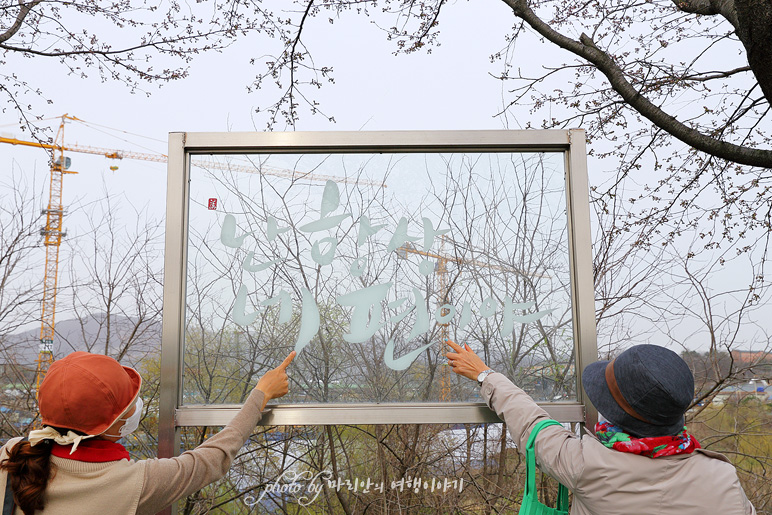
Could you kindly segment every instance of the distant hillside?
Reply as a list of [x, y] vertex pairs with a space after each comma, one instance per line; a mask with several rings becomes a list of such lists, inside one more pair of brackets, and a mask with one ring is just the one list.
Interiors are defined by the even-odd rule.
[[[146, 356], [160, 352], [161, 332], [160, 320], [146, 322], [120, 316], [113, 316], [108, 320], [104, 313], [80, 319], [76, 318], [56, 322], [56, 332], [54, 340], [54, 359], [58, 359], [78, 350], [110, 355], [127, 364], [138, 362]], [[39, 328], [9, 335], [0, 345], [0, 364], [13, 363], [26, 366], [34, 363], [38, 355], [40, 333]]]

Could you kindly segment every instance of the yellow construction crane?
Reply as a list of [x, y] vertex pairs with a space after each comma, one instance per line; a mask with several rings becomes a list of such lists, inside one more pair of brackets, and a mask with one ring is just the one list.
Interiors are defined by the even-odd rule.
[[[439, 254], [417, 250], [412, 244], [406, 243], [396, 250], [405, 254], [405, 258], [407, 253], [411, 253], [432, 258], [437, 259], [437, 269], [436, 271], [439, 284], [439, 288], [440, 298], [438, 302], [441, 306], [448, 303], [448, 298], [449, 290], [447, 284], [447, 262], [462, 262], [462, 260], [453, 256], [444, 255], [443, 251], [445, 242], [445, 237], [440, 235], [441, 246]], [[440, 378], [440, 391], [439, 400], [442, 402], [447, 402], [451, 400], [451, 372], [448, 366], [441, 367]], [[445, 342], [449, 338], [448, 323], [440, 324], [440, 357], [445, 349]], [[440, 315], [443, 316], [448, 313], [443, 309]]]
[[[112, 149], [73, 144], [65, 145], [62, 140], [65, 120], [83, 121], [77, 118], [64, 114], [55, 142], [51, 144], [5, 137], [0, 137], [0, 143], [44, 148], [62, 154], [66, 151], [101, 155], [110, 159], [132, 159], [165, 163], [169, 160], [166, 155]], [[192, 165], [206, 169], [226, 170], [281, 177], [296, 180], [326, 181], [331, 180], [340, 183], [386, 187], [385, 183], [356, 178], [335, 176], [277, 168], [263, 165], [259, 167], [227, 163], [211, 162], [200, 160], [191, 160]], [[110, 166], [111, 170], [116, 171], [118, 166]]]
[[[64, 208], [62, 202], [63, 175], [78, 173], [69, 170], [71, 160], [64, 155], [64, 151], [101, 155], [110, 159], [130, 159], [166, 163], [167, 155], [144, 153], [79, 145], [64, 145], [64, 126], [67, 121], [84, 121], [79, 118], [63, 114], [54, 143], [45, 143], [6, 137], [0, 137], [0, 143], [33, 147], [49, 150], [51, 154], [50, 175], [50, 187], [48, 207], [43, 211], [46, 215], [46, 226], [41, 230], [46, 250], [45, 270], [41, 314], [40, 348], [36, 364], [35, 382], [36, 386], [36, 400], [40, 385], [53, 359], [53, 344], [54, 340], [59, 254], [59, 249], [62, 239], [66, 234], [63, 230], [63, 220]], [[297, 180], [332, 181], [344, 183], [385, 187], [385, 184], [361, 179], [315, 174], [264, 166], [258, 167], [196, 160], [192, 160], [192, 165], [207, 169], [218, 169], [282, 177]], [[111, 170], [116, 171], [118, 166], [110, 166]]]
[[[436, 272], [438, 280], [440, 298], [438, 303], [441, 307], [449, 302], [449, 286], [447, 280], [447, 264], [450, 262], [492, 269], [506, 272], [539, 277], [548, 277], [543, 275], [533, 274], [525, 274], [512, 267], [491, 264], [472, 259], [465, 259], [443, 253], [446, 239], [445, 235], [439, 235], [441, 243], [439, 254], [420, 250], [410, 243], [406, 243], [397, 249], [397, 253], [402, 253], [404, 257], [409, 253], [436, 259], [437, 263]], [[439, 401], [444, 402], [451, 401], [451, 367], [443, 366], [440, 373], [440, 390]], [[448, 323], [440, 324], [440, 357], [445, 353], [445, 342], [449, 337]], [[448, 309], [441, 309], [440, 317], [448, 314]]]
[[59, 249], [62, 238], [65, 234], [63, 230], [63, 215], [62, 192], [63, 178], [64, 174], [78, 173], [69, 170], [69, 158], [65, 158], [63, 145], [65, 118], [63, 117], [54, 141], [55, 146], [51, 148], [52, 152], [50, 171], [50, 180], [49, 201], [46, 211], [46, 226], [40, 231], [44, 238], [46, 253], [41, 319], [40, 345], [36, 368], [36, 400], [40, 385], [45, 374], [53, 360], [53, 349], [59, 254]]

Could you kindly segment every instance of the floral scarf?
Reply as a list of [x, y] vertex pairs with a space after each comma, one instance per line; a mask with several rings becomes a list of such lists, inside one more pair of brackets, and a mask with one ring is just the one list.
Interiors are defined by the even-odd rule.
[[609, 422], [602, 422], [595, 425], [595, 434], [604, 446], [622, 452], [637, 454], [653, 458], [674, 455], [691, 453], [701, 447], [697, 440], [691, 435], [687, 433], [685, 426], [682, 432], [674, 436], [650, 437], [637, 438], [625, 433], [618, 427]]

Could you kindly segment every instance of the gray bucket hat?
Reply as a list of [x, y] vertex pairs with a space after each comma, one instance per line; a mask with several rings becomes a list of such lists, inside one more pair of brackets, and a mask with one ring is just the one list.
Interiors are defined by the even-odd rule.
[[642, 437], [674, 435], [683, 430], [685, 413], [692, 401], [694, 393], [694, 381], [692, 373], [687, 364], [675, 352], [660, 346], [644, 344], [630, 347], [612, 361], [599, 361], [586, 366], [582, 376], [582, 384], [592, 404], [611, 422], [634, 436]]

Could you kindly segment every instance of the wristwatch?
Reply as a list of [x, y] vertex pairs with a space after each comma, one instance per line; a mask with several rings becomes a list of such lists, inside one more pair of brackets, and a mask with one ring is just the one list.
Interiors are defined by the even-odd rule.
[[487, 369], [479, 374], [477, 377], [477, 381], [480, 386], [482, 386], [482, 384], [485, 378], [490, 374], [494, 372], [495, 371], [491, 369]]

